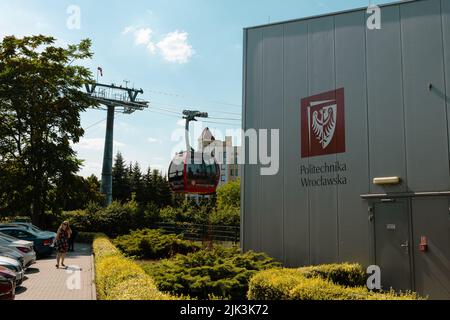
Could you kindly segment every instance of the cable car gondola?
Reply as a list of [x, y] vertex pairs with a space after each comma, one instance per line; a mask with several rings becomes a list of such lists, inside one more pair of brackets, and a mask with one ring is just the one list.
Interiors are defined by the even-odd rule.
[[200, 117], [207, 118], [208, 114], [195, 111], [184, 111], [186, 123], [186, 151], [178, 153], [174, 158], [169, 167], [169, 172], [168, 176], [170, 185], [173, 192], [178, 193], [192, 194], [209, 195], [215, 193], [220, 180], [220, 168], [213, 154], [209, 155], [202, 152], [196, 152], [190, 147], [189, 138], [189, 125], [191, 121], [196, 121], [195, 117]]

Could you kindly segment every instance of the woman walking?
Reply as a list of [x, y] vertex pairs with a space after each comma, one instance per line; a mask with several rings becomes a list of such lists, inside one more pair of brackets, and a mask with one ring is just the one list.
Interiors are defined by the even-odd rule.
[[66, 221], [62, 223], [57, 232], [56, 241], [57, 257], [57, 261], [56, 268], [59, 268], [61, 261], [61, 267], [66, 268], [64, 261], [69, 248], [69, 239], [71, 238], [72, 234], [68, 221]]

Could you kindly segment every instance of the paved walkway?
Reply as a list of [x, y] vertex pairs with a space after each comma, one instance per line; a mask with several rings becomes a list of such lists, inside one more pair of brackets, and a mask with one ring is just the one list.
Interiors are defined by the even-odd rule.
[[93, 270], [94, 264], [91, 250], [91, 246], [83, 244], [75, 244], [76, 251], [69, 253], [65, 261], [66, 266], [68, 266], [67, 270], [63, 269], [55, 269], [56, 261], [54, 257], [38, 260], [37, 263], [27, 270], [25, 280], [21, 287], [18, 288], [16, 294], [16, 300], [95, 300], [95, 288], [93, 284]]

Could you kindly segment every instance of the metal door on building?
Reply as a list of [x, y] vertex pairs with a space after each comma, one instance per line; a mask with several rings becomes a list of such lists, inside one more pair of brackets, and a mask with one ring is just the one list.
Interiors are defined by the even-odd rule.
[[383, 290], [389, 290], [393, 287], [397, 291], [413, 290], [412, 263], [411, 227], [409, 201], [405, 199], [387, 199], [373, 203], [373, 211], [372, 220], [373, 226], [374, 256], [375, 264], [381, 268], [381, 284]]

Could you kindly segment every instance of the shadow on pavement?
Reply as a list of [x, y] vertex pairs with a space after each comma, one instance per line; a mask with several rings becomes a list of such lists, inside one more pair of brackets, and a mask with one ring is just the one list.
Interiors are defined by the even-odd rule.
[[37, 268], [28, 268], [25, 272], [25, 274], [35, 274], [40, 272], [41, 271]]
[[[66, 256], [67, 259], [73, 259], [78, 257], [82, 257], [91, 256], [92, 254], [92, 247], [91, 245], [83, 244], [75, 244], [74, 249], [76, 250], [72, 252], [68, 252]], [[53, 260], [56, 259], [56, 249], [51, 255], [43, 256], [39, 257], [38, 260], [43, 261]]]
[[16, 288], [16, 294], [18, 295], [23, 293], [27, 291], [27, 288], [22, 286], [20, 286]]

